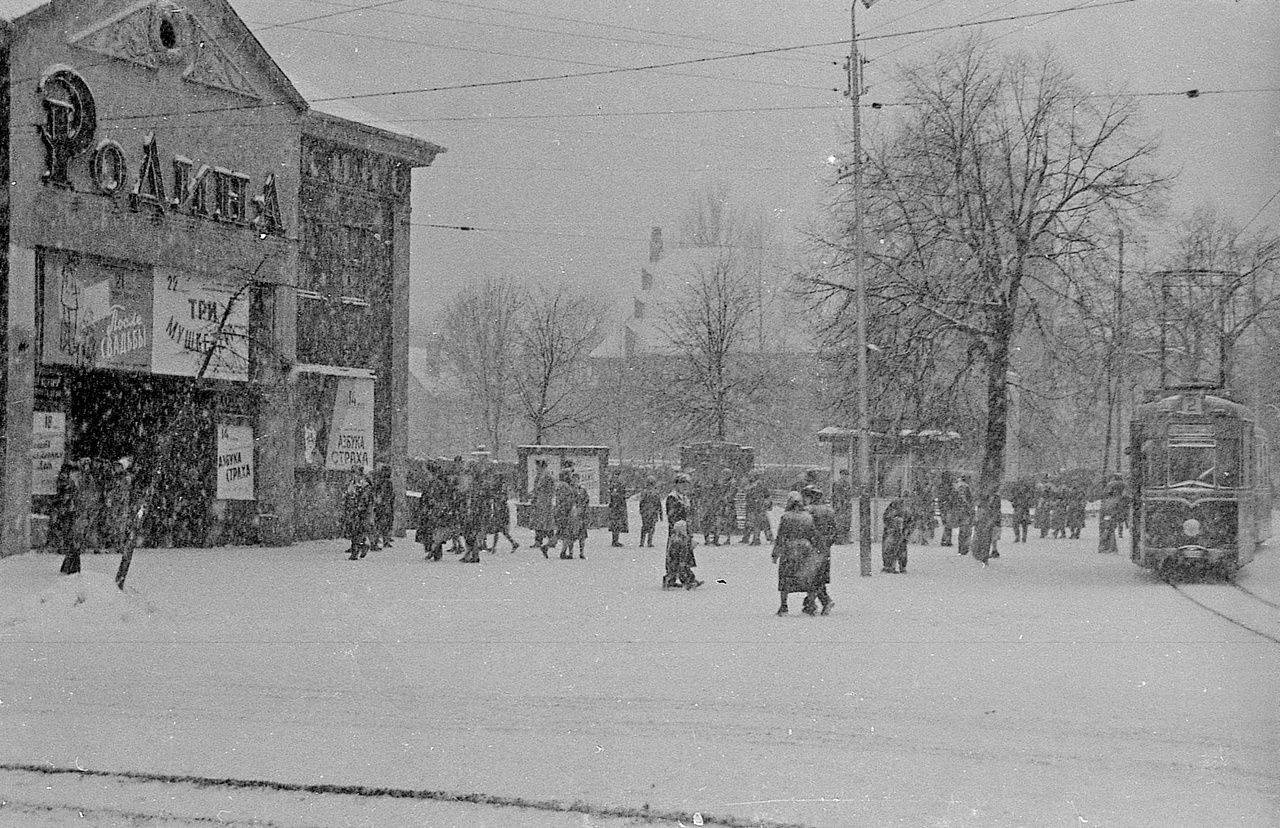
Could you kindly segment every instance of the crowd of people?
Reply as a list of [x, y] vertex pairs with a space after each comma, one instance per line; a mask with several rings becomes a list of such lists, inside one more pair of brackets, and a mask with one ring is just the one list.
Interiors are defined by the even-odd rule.
[[[789, 613], [788, 595], [804, 593], [803, 613], [828, 615], [835, 603], [828, 593], [832, 545], [849, 542], [855, 496], [847, 470], [831, 481], [828, 503], [819, 473], [812, 469], [788, 487], [785, 506], [774, 527], [769, 514], [773, 507], [773, 491], [761, 473], [705, 469], [677, 475], [665, 496], [655, 477], [648, 477], [638, 492], [629, 491], [619, 470], [605, 480], [606, 524], [614, 547], [623, 546], [621, 536], [629, 532], [628, 503], [633, 494], [638, 496], [641, 547], [653, 547], [658, 523], [668, 523], [662, 588], [693, 590], [704, 583], [696, 577], [695, 534], [708, 546], [732, 545], [736, 533], [745, 545], [773, 544], [772, 557], [778, 568], [779, 615]], [[495, 552], [504, 537], [513, 554], [521, 545], [511, 535], [510, 490], [506, 474], [480, 451], [476, 458], [435, 464], [426, 469], [416, 513], [417, 540], [424, 546], [427, 560], [442, 561], [446, 546], [464, 562], [479, 563], [481, 551]], [[123, 552], [137, 541], [140, 505], [132, 456], [111, 461], [90, 458], [68, 459], [59, 474], [50, 517], [49, 546], [63, 555], [62, 573], [79, 572], [82, 552]], [[932, 497], [908, 491], [889, 500], [882, 511], [882, 572], [899, 574], [907, 571], [909, 543], [930, 543], [940, 523], [942, 545], [965, 555], [972, 553], [978, 505], [966, 474], [943, 480]], [[554, 474], [542, 459], [536, 461], [527, 510], [534, 546], [546, 559], [554, 549], [560, 559], [584, 559], [589, 529], [597, 524], [589, 492], [571, 461]], [[351, 561], [394, 543], [395, 491], [390, 467], [382, 464], [369, 473], [359, 466], [351, 468], [342, 497], [342, 524]], [[1030, 483], [1019, 481], [1010, 490], [1015, 543], [1025, 542], [1033, 525], [1043, 538], [1079, 538], [1085, 519], [1086, 488], [1061, 474]], [[1131, 500], [1122, 478], [1115, 474], [1104, 486], [1099, 514], [1099, 552], [1115, 552], [1128, 523]], [[998, 557], [999, 522], [985, 557]]]

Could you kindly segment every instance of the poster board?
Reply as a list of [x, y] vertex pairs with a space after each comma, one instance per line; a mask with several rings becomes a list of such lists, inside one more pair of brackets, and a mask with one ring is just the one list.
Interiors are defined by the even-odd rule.
[[144, 271], [62, 251], [47, 251], [42, 254], [41, 361], [46, 364], [77, 366], [83, 368], [107, 368], [145, 372], [150, 370], [153, 323], [151, 278]]
[[333, 408], [328, 433], [325, 468], [331, 471], [346, 471], [357, 465], [368, 471], [372, 469], [374, 438], [374, 379], [339, 377], [336, 381]]
[[220, 500], [231, 500], [250, 501], [255, 500], [255, 475], [254, 434], [252, 426], [217, 423], [217, 485], [216, 498]]
[[151, 372], [158, 374], [196, 377], [211, 348], [213, 355], [204, 374], [205, 378], [247, 382], [249, 378], [249, 322], [251, 293], [232, 281], [195, 276], [176, 270], [158, 267], [153, 275], [152, 344]]
[[59, 412], [38, 412], [33, 413], [33, 429], [31, 449], [32, 471], [32, 494], [39, 496], [51, 496], [57, 494], [57, 477], [65, 457], [66, 429], [66, 414]]

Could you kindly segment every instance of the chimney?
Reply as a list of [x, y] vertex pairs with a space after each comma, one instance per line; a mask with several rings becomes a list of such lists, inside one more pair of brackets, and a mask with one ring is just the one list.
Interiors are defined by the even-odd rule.
[[651, 231], [649, 258], [650, 263], [657, 263], [662, 255], [663, 249], [662, 231], [661, 227], [654, 227]]

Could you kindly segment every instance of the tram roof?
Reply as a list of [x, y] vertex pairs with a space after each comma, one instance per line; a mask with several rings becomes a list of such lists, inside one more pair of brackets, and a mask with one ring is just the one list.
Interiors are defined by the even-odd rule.
[[1184, 413], [1191, 414], [1183, 404], [1183, 400], [1188, 397], [1202, 398], [1203, 402], [1196, 414], [1206, 416], [1228, 416], [1240, 419], [1251, 419], [1251, 409], [1228, 398], [1203, 391], [1191, 390], [1170, 390], [1161, 397], [1138, 406], [1134, 415], [1150, 415]]

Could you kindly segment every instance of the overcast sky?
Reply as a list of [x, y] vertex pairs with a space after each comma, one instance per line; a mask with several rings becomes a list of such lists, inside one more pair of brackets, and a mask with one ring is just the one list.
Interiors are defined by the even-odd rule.
[[[741, 205], [773, 214], [782, 237], [816, 211], [832, 172], [824, 159], [840, 151], [851, 121], [840, 63], [848, 46], [826, 45], [772, 55], [726, 59], [667, 69], [359, 98], [351, 103], [449, 149], [414, 179], [413, 302], [415, 326], [429, 327], [431, 314], [459, 283], [494, 272], [595, 287], [608, 299], [623, 300], [636, 285], [651, 225], [673, 234], [691, 191], [710, 185], [724, 185]], [[1208, 200], [1243, 221], [1280, 227], [1280, 2], [1273, 0], [1092, 0], [880, 0], [869, 10], [857, 7], [871, 100], [894, 101], [899, 65], [919, 60], [973, 28], [920, 32], [964, 23], [1093, 5], [1102, 7], [986, 24], [981, 28], [1001, 49], [1036, 50], [1051, 43], [1087, 90], [1139, 92], [1145, 123], [1163, 139], [1162, 162], [1180, 172], [1172, 204], [1181, 211]], [[764, 48], [828, 43], [849, 37], [849, 5], [825, 0], [541, 0], [537, 3], [508, 0], [232, 0], [289, 76], [331, 95], [375, 93], [537, 78], [712, 57]], [[863, 113], [868, 129], [893, 113], [892, 107]], [[485, 232], [457, 232], [426, 224], [477, 226]], [[1163, 94], [1196, 88], [1206, 93], [1195, 99]]]

